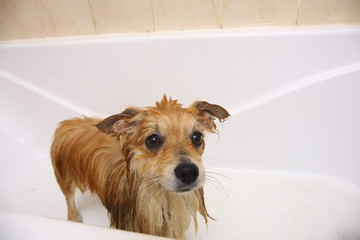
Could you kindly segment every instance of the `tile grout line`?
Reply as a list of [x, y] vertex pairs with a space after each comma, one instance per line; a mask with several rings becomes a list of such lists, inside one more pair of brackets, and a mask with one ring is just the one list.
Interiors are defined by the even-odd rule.
[[223, 29], [223, 14], [224, 16], [223, 11], [223, 4], [224, 6], [223, 0], [220, 0], [219, 9], [219, 20], [220, 26], [219, 24], [220, 29]]
[[86, 1], [88, 2], [88, 5], [90, 13], [91, 16], [94, 29], [96, 35], [99, 35], [98, 30], [96, 26], [96, 25], [93, 13], [92, 8], [90, 1], [91, 0]]
[[44, 28], [43, 24], [39, 15], [38, 10], [34, 2], [34, 0], [31, 0], [31, 2], [35, 12], [37, 18], [43, 34], [43, 38], [46, 38], [47, 36], [45, 31]]
[[153, 0], [150, 0], [151, 6], [152, 19], [153, 25], [153, 30], [152, 28], [153, 32], [156, 32], [155, 18], [154, 7]]
[[295, 26], [298, 26], [299, 25], [299, 21], [300, 9], [302, 4], [302, 0], [298, 0], [297, 4], [297, 8], [296, 17]]

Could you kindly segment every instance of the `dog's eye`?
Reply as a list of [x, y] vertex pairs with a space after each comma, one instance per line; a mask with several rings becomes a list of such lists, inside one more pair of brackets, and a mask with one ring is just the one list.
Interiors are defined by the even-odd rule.
[[146, 139], [145, 143], [148, 148], [153, 150], [158, 148], [158, 146], [159, 148], [162, 142], [159, 136], [155, 134], [154, 134], [150, 136]]
[[198, 132], [197, 132], [193, 133], [193, 134], [191, 138], [192, 143], [196, 146], [200, 146], [201, 145], [203, 141], [202, 134]]

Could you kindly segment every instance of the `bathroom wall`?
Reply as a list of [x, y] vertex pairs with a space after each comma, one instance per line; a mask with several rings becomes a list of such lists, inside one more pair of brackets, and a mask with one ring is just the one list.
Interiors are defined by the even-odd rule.
[[178, 31], [194, 29], [209, 29], [236, 28], [252, 26], [298, 26], [340, 24], [360, 24], [360, 0], [0, 0], [0, 40], [7, 40], [41, 38], [90, 35], [122, 33], [141, 33], [163, 31]]

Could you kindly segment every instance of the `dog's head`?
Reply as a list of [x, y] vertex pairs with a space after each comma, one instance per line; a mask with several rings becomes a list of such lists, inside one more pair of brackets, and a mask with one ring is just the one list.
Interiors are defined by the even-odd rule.
[[98, 129], [106, 133], [118, 137], [122, 146], [122, 150], [130, 170], [134, 171], [144, 179], [164, 188], [165, 189], [172, 192], [182, 193], [197, 189], [203, 186], [205, 179], [205, 173], [202, 161], [202, 155], [205, 147], [204, 136], [205, 132], [216, 132], [216, 125], [214, 121], [216, 118], [223, 121], [231, 115], [221, 106], [201, 101], [196, 101], [189, 108], [184, 108], [175, 100], [167, 99], [165, 95], [161, 102], [157, 102], [155, 107], [139, 108], [134, 107], [128, 108], [119, 114], [111, 116], [96, 125]]

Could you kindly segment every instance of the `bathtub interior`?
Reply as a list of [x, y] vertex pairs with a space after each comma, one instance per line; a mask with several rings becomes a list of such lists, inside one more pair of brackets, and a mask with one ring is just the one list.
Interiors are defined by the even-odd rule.
[[[360, 235], [360, 149], [357, 145], [360, 141], [360, 94], [360, 29], [355, 27], [337, 29], [306, 29], [185, 33], [177, 35], [156, 34], [144, 36], [117, 36], [97, 38], [52, 40], [27, 43], [4, 43], [0, 45], [0, 106], [1, 114], [0, 137], [1, 151], [0, 186], [1, 196], [0, 201], [1, 221], [13, 224], [11, 212], [61, 219], [67, 219], [65, 202], [55, 180], [49, 157], [49, 147], [56, 124], [62, 120], [83, 115], [104, 116], [119, 112], [129, 105], [150, 106], [165, 93], [188, 105], [197, 98], [225, 106], [233, 116], [223, 124], [219, 124], [219, 135], [208, 135], [204, 161], [209, 173], [209, 179], [205, 187], [208, 210], [217, 221], [210, 221], [207, 229], [199, 216], [200, 227], [197, 236], [189, 229], [188, 239], [290, 239], [358, 239]], [[96, 197], [87, 192], [83, 195], [79, 193], [76, 200], [85, 224], [103, 227], [102, 234], [123, 234], [108, 229], [107, 213]], [[51, 220], [69, 230], [75, 223]], [[0, 227], [0, 234], [11, 234], [9, 228]], [[134, 234], [127, 239], [136, 239]]]

